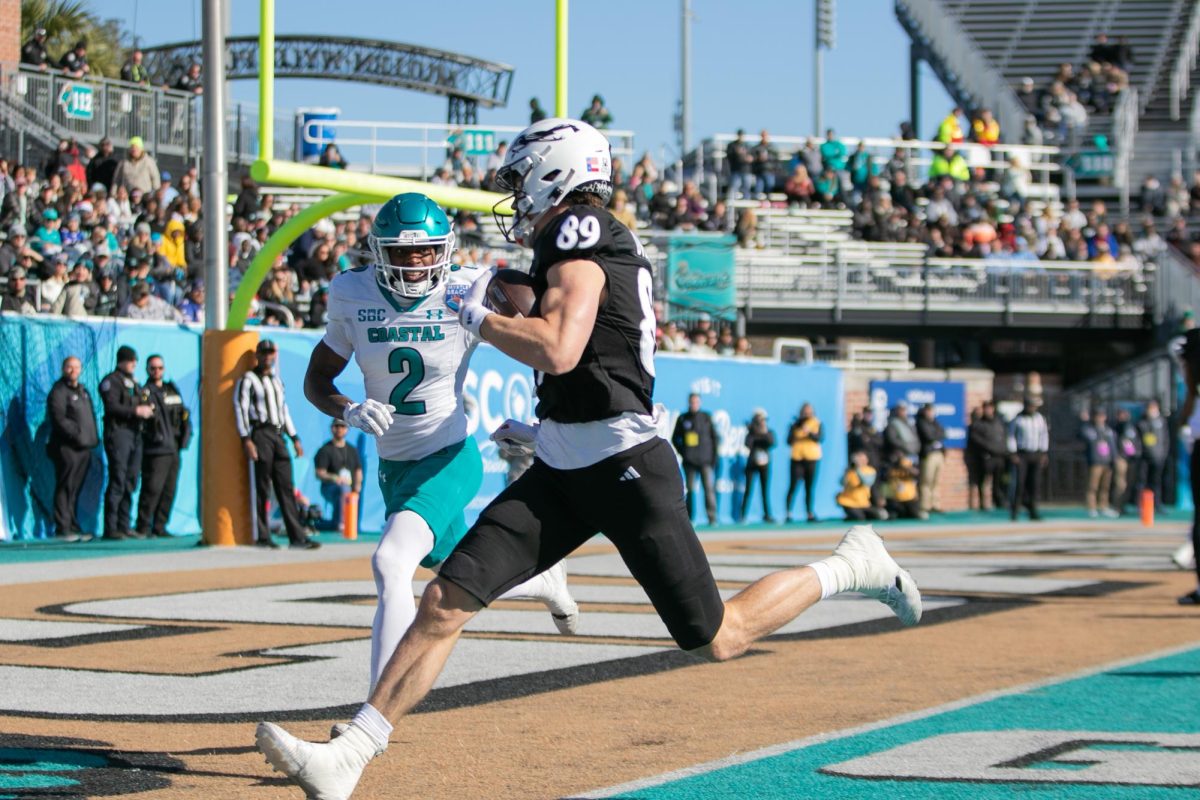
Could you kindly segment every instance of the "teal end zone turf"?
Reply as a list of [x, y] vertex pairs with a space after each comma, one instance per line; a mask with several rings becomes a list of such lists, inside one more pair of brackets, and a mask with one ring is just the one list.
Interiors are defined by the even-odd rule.
[[[979, 703], [907, 722], [616, 795], [624, 800], [671, 800], [835, 798], [841, 800], [1007, 800], [1015, 796], [1040, 800], [1182, 800], [1197, 797], [1197, 777], [1200, 773], [1200, 650], [1194, 650]], [[869, 777], [828, 774], [824, 769], [936, 737], [972, 732], [983, 732], [983, 753], [945, 751], [935, 759], [943, 773], [934, 777], [887, 779], [884, 770]], [[1001, 739], [1006, 731], [1078, 731], [1082, 745], [1067, 744], [1031, 754], [1021, 763], [1007, 765], [1004, 755], [992, 760], [986, 750], [988, 738]], [[984, 765], [986, 770], [1012, 765], [1026, 780], [965, 780], [955, 774], [966, 761]], [[1072, 782], [1109, 756], [1134, 767], [1125, 772], [1118, 765], [1115, 780], [1105, 783]], [[1119, 740], [1121, 734], [1189, 734], [1188, 743], [1171, 745]], [[1156, 759], [1141, 774], [1151, 776], [1139, 783], [1137, 759]], [[1088, 755], [1070, 755], [1086, 748]], [[1069, 742], [1075, 734], [1058, 738]], [[1103, 742], [1105, 735], [1118, 741]]]
[[[0, 789], [25, 790], [39, 796], [65, 796], [62, 792], [52, 790], [81, 785], [79, 781], [57, 773], [71, 772], [108, 766], [109, 762], [106, 757], [80, 752], [15, 748], [0, 748]], [[21, 795], [0, 795], [1, 800]]]

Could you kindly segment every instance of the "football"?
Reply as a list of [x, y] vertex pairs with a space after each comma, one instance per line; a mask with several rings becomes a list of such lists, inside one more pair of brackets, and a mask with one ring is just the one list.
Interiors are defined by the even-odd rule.
[[515, 269], [499, 269], [489, 282], [486, 292], [486, 304], [495, 312], [507, 317], [529, 317], [535, 301], [532, 277], [526, 273]]

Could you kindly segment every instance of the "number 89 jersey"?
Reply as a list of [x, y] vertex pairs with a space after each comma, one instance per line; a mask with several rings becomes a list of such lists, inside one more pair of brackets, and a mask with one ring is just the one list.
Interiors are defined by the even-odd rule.
[[415, 461], [467, 438], [467, 421], [462, 402], [462, 389], [471, 353], [479, 341], [460, 325], [457, 315], [446, 304], [447, 294], [461, 298], [470, 284], [483, 271], [473, 268], [452, 266], [443, 285], [408, 307], [378, 284], [373, 266], [366, 266], [341, 273], [329, 284], [328, 319], [323, 343], [348, 361], [352, 354], [364, 378], [366, 397], [395, 406], [394, 423], [376, 443], [380, 457], [388, 460]]
[[533, 243], [534, 258], [531, 270], [537, 299], [532, 313], [537, 316], [541, 297], [547, 288], [546, 271], [558, 263], [575, 260], [591, 260], [604, 271], [606, 294], [599, 307], [593, 331], [575, 368], [561, 376], [537, 373], [538, 417], [561, 423], [583, 423], [608, 419], [627, 413], [653, 415], [655, 328], [652, 268], [637, 237], [605, 209], [576, 204], [545, 225]]

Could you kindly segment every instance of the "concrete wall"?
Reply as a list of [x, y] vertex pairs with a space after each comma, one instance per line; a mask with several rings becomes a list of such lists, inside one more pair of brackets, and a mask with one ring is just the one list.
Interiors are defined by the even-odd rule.
[[[948, 370], [926, 369], [903, 371], [845, 371], [844, 376], [845, 398], [845, 417], [843, 431], [847, 430], [852, 416], [869, 404], [869, 388], [872, 381], [882, 380], [948, 382], [964, 382], [966, 390], [967, 412], [993, 396], [993, 384], [994, 374], [990, 370], [967, 369]], [[947, 451], [939, 488], [940, 507], [944, 510], [965, 510], [967, 506], [967, 475], [962, 450], [953, 449]]]

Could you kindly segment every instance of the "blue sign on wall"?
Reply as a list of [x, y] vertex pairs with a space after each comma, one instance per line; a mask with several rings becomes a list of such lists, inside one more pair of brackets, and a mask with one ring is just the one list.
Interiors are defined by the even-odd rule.
[[964, 449], [966, 444], [966, 425], [968, 415], [965, 384], [961, 382], [872, 381], [870, 385], [870, 397], [869, 404], [874, 413], [875, 424], [882, 430], [886, 423], [889, 409], [902, 400], [908, 403], [910, 419], [915, 420], [918, 409], [927, 403], [934, 403], [936, 417], [945, 430], [945, 447], [949, 449]]
[[[847, 462], [842, 372], [825, 364], [799, 365], [725, 358], [694, 358], [660, 354], [656, 359], [657, 378], [655, 398], [669, 410], [659, 432], [669, 439], [678, 415], [687, 408], [687, 396], [691, 391], [701, 395], [702, 408], [710, 413], [720, 439], [716, 477], [719, 523], [736, 522], [745, 490], [746, 429], [755, 408], [762, 408], [768, 413], [768, 426], [777, 439], [770, 466], [769, 492], [773, 516], [782, 520], [790, 469], [790, 449], [787, 444], [788, 431], [803, 402], [812, 403], [817, 418], [824, 424], [823, 454], [817, 469], [815, 514], [821, 518], [842, 518], [842, 513], [835, 500]], [[755, 522], [763, 516], [757, 484], [746, 520]], [[701, 494], [693, 514], [697, 521], [706, 519]], [[802, 497], [794, 500], [803, 518]]]
[[[4, 315], [0, 317], [0, 416], [3, 426], [0, 447], [4, 527], [14, 538], [51, 535], [54, 474], [45, 450], [47, 437], [46, 398], [66, 355], [80, 356], [84, 366], [81, 381], [93, 395], [98, 415], [101, 411], [96, 389], [102, 377], [115, 366], [115, 350], [122, 344], [133, 346], [141, 357], [136, 378], [145, 381], [144, 363], [150, 354], [160, 354], [193, 415], [194, 433], [191, 446], [183, 454], [176, 503], [167, 528], [177, 534], [199, 533], [199, 444], [202, 435], [236, 436], [236, 432], [200, 432], [199, 383], [200, 327], [124, 321], [89, 321]], [[659, 431], [668, 439], [690, 391], [699, 393], [720, 437], [717, 477], [719, 521], [734, 522], [740, 510], [745, 484], [745, 431], [754, 408], [764, 407], [777, 440], [771, 464], [770, 497], [774, 514], [782, 517], [789, 470], [788, 428], [803, 402], [811, 402], [826, 427], [824, 454], [817, 476], [817, 515], [828, 518], [841, 516], [834, 500], [846, 462], [841, 372], [822, 365], [803, 366], [722, 358], [694, 358], [667, 355], [658, 357], [656, 399], [664, 405]], [[531, 370], [485, 344], [475, 351], [464, 386], [471, 435], [476, 436], [484, 461], [484, 483], [468, 508], [469, 521], [504, 487], [507, 466], [486, 436], [508, 417], [531, 421], [536, 403]], [[297, 488], [311, 501], [322, 502], [311, 458], [330, 435], [330, 419], [314, 410], [302, 395], [303, 375], [321, 332], [263, 329], [280, 347], [278, 367], [295, 424], [307, 454], [293, 463]], [[376, 478], [378, 461], [372, 437], [353, 430], [348, 440], [361, 454], [365, 470], [361, 529], [376, 532], [384, 523], [384, 509]], [[81, 525], [89, 532], [98, 531], [104, 475], [103, 448], [96, 448], [80, 504]], [[363, 397], [362, 375], [352, 366], [337, 381], [349, 397]], [[762, 510], [757, 492], [747, 514], [752, 521], [761, 518]], [[697, 517], [704, 517], [703, 504], [698, 502]]]

